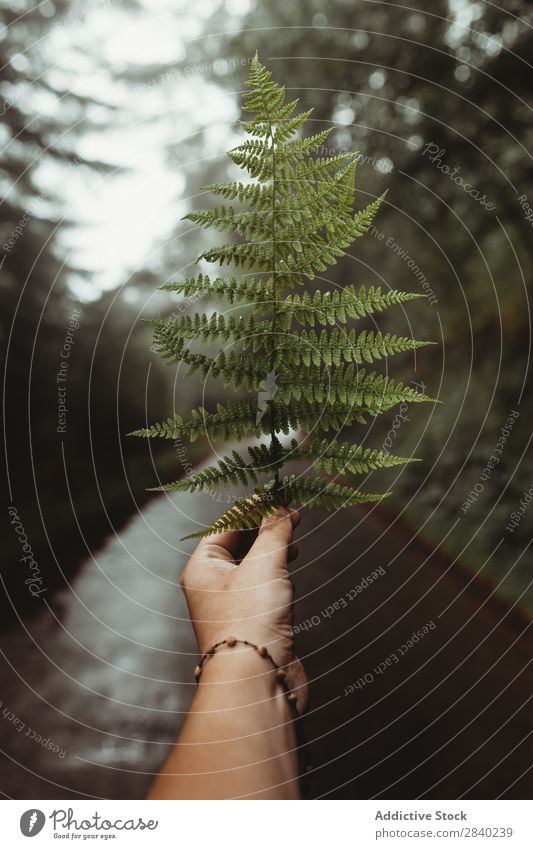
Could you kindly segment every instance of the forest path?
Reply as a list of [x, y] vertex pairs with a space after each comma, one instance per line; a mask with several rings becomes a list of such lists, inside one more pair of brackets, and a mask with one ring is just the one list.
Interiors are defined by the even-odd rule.
[[[530, 797], [532, 673], [533, 641], [528, 621], [492, 596], [489, 586], [468, 576], [442, 554], [433, 553], [400, 522], [375, 509], [368, 511], [349, 509], [332, 516], [321, 512], [306, 513], [298, 531], [301, 553], [292, 568], [297, 594], [295, 618], [298, 652], [305, 660], [311, 682], [312, 702], [306, 726], [313, 768], [308, 790], [312, 796], [416, 798], [496, 797]], [[46, 610], [38, 617], [3, 634], [0, 640], [1, 746], [0, 791], [13, 798], [142, 798], [176, 734], [193, 693], [192, 671], [197, 655], [184, 601], [176, 582], [193, 543], [177, 541], [195, 525], [213, 519], [227, 507], [206, 494], [155, 497], [79, 571], [68, 594], [62, 594], [63, 614], [56, 619]], [[407, 640], [426, 626], [426, 632], [409, 646]]]

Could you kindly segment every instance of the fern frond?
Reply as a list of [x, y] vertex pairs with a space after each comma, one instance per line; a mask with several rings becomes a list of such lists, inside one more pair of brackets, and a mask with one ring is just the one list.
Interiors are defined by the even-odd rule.
[[195, 278], [190, 278], [180, 283], [172, 282], [163, 285], [159, 288], [164, 291], [168, 291], [182, 294], [186, 296], [211, 297], [225, 297], [230, 303], [247, 302], [252, 305], [257, 304], [266, 304], [271, 305], [273, 301], [273, 283], [272, 278], [268, 280], [261, 278], [256, 278], [250, 275], [238, 278], [233, 277], [212, 279], [208, 276], [200, 274]]
[[231, 457], [225, 457], [217, 461], [217, 465], [210, 466], [186, 477], [153, 489], [152, 491], [191, 491], [215, 490], [222, 486], [226, 488], [231, 485], [236, 486], [243, 484], [257, 483], [257, 476], [254, 465], [248, 463], [237, 451], [233, 451]]
[[[282, 484], [284, 497], [282, 501], [299, 503], [306, 507], [319, 507], [329, 511], [340, 509], [344, 507], [380, 501], [391, 493], [368, 493], [330, 482], [321, 478], [297, 477], [293, 475], [283, 477]], [[256, 489], [253, 494], [245, 498], [237, 499], [234, 506], [227, 511], [208, 527], [183, 537], [182, 540], [205, 537], [226, 531], [250, 530], [259, 528], [263, 518], [274, 514], [281, 502], [274, 492], [274, 480], [269, 483]]]
[[221, 486], [225, 488], [231, 485], [237, 486], [241, 484], [256, 484], [258, 474], [266, 474], [271, 475], [275, 469], [281, 466], [284, 458], [290, 449], [284, 449], [276, 438], [273, 444], [267, 445], [263, 443], [247, 448], [251, 458], [249, 462], [234, 450], [230, 456], [225, 456], [217, 461], [217, 465], [210, 466], [179, 480], [155, 488], [151, 491], [189, 491], [216, 490]]
[[221, 231], [233, 231], [236, 227], [236, 223], [239, 217], [235, 215], [234, 207], [227, 207], [223, 206], [212, 210], [199, 211], [195, 211], [183, 216], [183, 220], [189, 220], [204, 227], [214, 227]]
[[[282, 141], [289, 137], [295, 132], [301, 128], [312, 113], [312, 109], [290, 118], [299, 101], [297, 98], [279, 109], [276, 116], [278, 125], [277, 130], [277, 141]], [[259, 114], [250, 121], [240, 121], [241, 126], [246, 132], [255, 137], [261, 137], [266, 138], [271, 136], [272, 130], [272, 122], [269, 120], [265, 120], [263, 116]]]
[[220, 231], [234, 231], [245, 238], [266, 241], [271, 241], [271, 224], [268, 214], [254, 211], [236, 214], [234, 208], [222, 206], [212, 210], [196, 211], [183, 217], [206, 228], [213, 227]]
[[[333, 126], [304, 139], [299, 138], [286, 143], [283, 148], [283, 154], [289, 161], [293, 159], [300, 160], [304, 157], [308, 156], [325, 143], [333, 130]], [[278, 143], [285, 140], [280, 133], [276, 133], [275, 139]], [[285, 127], [283, 133], [288, 129]]]
[[334, 430], [357, 423], [365, 424], [366, 420], [360, 411], [349, 405], [333, 402], [327, 406], [294, 400], [289, 405], [276, 401], [270, 402], [263, 414], [259, 413], [256, 401], [245, 400], [229, 402], [225, 405], [217, 404], [216, 412], [211, 413], [202, 407], [192, 411], [190, 420], [186, 421], [178, 415], [147, 427], [135, 430], [128, 435], [144, 438], [156, 438], [195, 441], [202, 436], [242, 439], [244, 436], [253, 434], [258, 437], [273, 431], [287, 434], [292, 430], [302, 429], [308, 431], [319, 429], [323, 431]]
[[304, 158], [293, 167], [287, 163], [285, 165], [286, 173], [282, 174], [280, 181], [282, 183], [291, 183], [295, 184], [297, 188], [301, 187], [315, 187], [323, 182], [328, 182], [333, 183], [335, 180], [335, 175], [340, 166], [353, 163], [356, 153], [348, 152], [327, 157], [315, 158]]
[[322, 469], [328, 473], [349, 471], [354, 474], [366, 474], [374, 470], [393, 467], [413, 462], [418, 462], [418, 458], [397, 456], [384, 451], [347, 443], [339, 443], [325, 439], [318, 439], [314, 438], [302, 444], [298, 444], [296, 440], [292, 440], [290, 449], [286, 449], [285, 458], [290, 459], [308, 459], [312, 461], [313, 468], [318, 472]]
[[385, 411], [400, 403], [436, 402], [435, 400], [416, 390], [381, 374], [373, 372], [367, 373], [364, 368], [357, 370], [353, 364], [342, 364], [334, 369], [329, 369], [312, 366], [299, 372], [296, 381], [293, 371], [283, 370], [276, 377], [277, 388], [275, 399], [287, 402], [293, 398], [297, 400], [303, 398], [310, 403], [322, 403], [333, 399], [374, 415]]
[[154, 348], [168, 364], [182, 363], [189, 366], [188, 375], [200, 370], [203, 377], [222, 378], [226, 386], [230, 384], [236, 389], [244, 386], [249, 390], [259, 390], [269, 370], [270, 363], [263, 357], [258, 357], [250, 353], [244, 353], [232, 347], [227, 353], [223, 349], [214, 357], [192, 352], [186, 345], [185, 339], [180, 335], [179, 329], [171, 326], [177, 322], [169, 322], [155, 328], [154, 333]]
[[258, 183], [222, 182], [218, 182], [213, 184], [208, 185], [205, 190], [216, 196], [222, 197], [226, 200], [237, 200], [241, 203], [247, 204], [257, 211], [266, 210], [270, 210], [272, 205], [273, 189], [272, 185], [266, 185]]
[[301, 281], [302, 275], [313, 280], [318, 273], [327, 270], [328, 265], [335, 265], [340, 257], [344, 256], [345, 252], [340, 244], [330, 244], [321, 236], [314, 236], [306, 241], [305, 252], [288, 257], [284, 271], [284, 277], [293, 284]]
[[318, 335], [314, 330], [306, 331], [281, 338], [277, 345], [276, 358], [276, 365], [280, 365], [284, 362], [295, 365], [338, 366], [343, 362], [360, 364], [364, 362], [372, 363], [376, 360], [400, 353], [414, 350], [435, 343], [415, 340], [408, 337], [399, 337], [394, 334], [366, 331], [356, 334], [354, 327], [347, 331], [335, 327], [328, 333], [325, 329]]
[[323, 204], [320, 210], [315, 209], [313, 214], [308, 215], [304, 200], [297, 208], [299, 216], [291, 219], [278, 208], [274, 211], [250, 212], [236, 213], [232, 207], [218, 207], [212, 210], [196, 211], [183, 217], [206, 228], [213, 227], [220, 231], [234, 231], [247, 240], [257, 240], [264, 249], [273, 243], [273, 225], [283, 225], [283, 238], [275, 238], [277, 249], [287, 256], [289, 250], [298, 245], [297, 250], [300, 254], [306, 245], [314, 246], [313, 236], [324, 230], [333, 232], [340, 228], [349, 234], [353, 225], [343, 211]]
[[188, 535], [181, 538], [182, 540], [205, 537], [225, 531], [251, 530], [259, 527], [264, 518], [275, 513], [280, 502], [274, 500], [269, 492], [255, 494], [245, 498], [236, 499], [234, 506], [229, 509], [212, 524], [200, 531]]
[[387, 308], [420, 298], [426, 298], [425, 294], [402, 292], [395, 290], [383, 293], [380, 287], [370, 287], [368, 290], [362, 285], [357, 293], [351, 284], [342, 289], [331, 292], [323, 292], [317, 291], [312, 294], [308, 292], [288, 296], [278, 304], [278, 310], [287, 314], [303, 325], [309, 324], [313, 327], [316, 322], [324, 326], [345, 323], [348, 318], [358, 319], [383, 311]]
[[[366, 371], [361, 365], [432, 344], [377, 330], [343, 328], [350, 320], [369, 317], [426, 295], [348, 285], [340, 290], [286, 294], [288, 290], [324, 272], [346, 254], [354, 240], [367, 233], [385, 196], [381, 195], [356, 212], [354, 205], [358, 152], [317, 157], [332, 128], [304, 137], [299, 133], [312, 112], [297, 112], [298, 100], [287, 102], [285, 88], [277, 84], [256, 55], [251, 64], [243, 106], [252, 116], [240, 124], [249, 136], [228, 153], [232, 162], [245, 170], [251, 179], [240, 182], [216, 182], [206, 188], [218, 200], [216, 208], [194, 211], [184, 217], [196, 225], [232, 235], [228, 243], [206, 249], [199, 260], [250, 270], [240, 276], [212, 277], [202, 274], [161, 288], [185, 296], [173, 316], [152, 320], [155, 348], [168, 363], [182, 363], [205, 377], [223, 378], [225, 385], [261, 392], [257, 399], [218, 404], [215, 411], [193, 410], [188, 422], [179, 415], [133, 433], [139, 437], [195, 441], [201, 436], [232, 438], [269, 435], [269, 442], [249, 447], [249, 461], [235, 451], [209, 467], [160, 488], [166, 491], [193, 491], [239, 484], [255, 487], [253, 494], [241, 499], [214, 524], [192, 536], [203, 536], [223, 530], [255, 527], [286, 498], [330, 509], [382, 499], [382, 495], [364, 492], [320, 478], [281, 476], [282, 467], [293, 460], [309, 460], [316, 472], [361, 474], [410, 462], [412, 458], [400, 457], [377, 450], [323, 439], [315, 435], [366, 421], [401, 403], [433, 402], [429, 396], [384, 374]], [[237, 310], [179, 315], [199, 298], [215, 298], [247, 306], [242, 315]], [[310, 434], [309, 438], [284, 448], [277, 437], [292, 430]], [[211, 357], [190, 348], [195, 342], [216, 343], [219, 348]], [[262, 486], [256, 485], [259, 474], [275, 478]]]
[[353, 220], [354, 230], [353, 229], [354, 234], [353, 238], [356, 238], [365, 235], [368, 231], [378, 211], [386, 196], [387, 192], [385, 192], [369, 204], [363, 209], [356, 213]]
[[271, 328], [271, 321], [259, 321], [253, 314], [244, 316], [232, 314], [228, 315], [214, 313], [210, 316], [200, 313], [196, 313], [192, 315], [185, 315], [178, 318], [154, 319], [149, 322], [156, 332], [160, 334], [159, 338], [164, 339], [166, 350], [170, 351], [171, 340], [178, 339], [185, 339], [189, 340], [198, 339], [204, 342], [221, 341], [246, 341], [248, 347], [255, 351], [259, 350], [263, 346], [266, 333], [270, 334]]
[[271, 254], [268, 249], [268, 241], [263, 244], [251, 242], [252, 243], [224, 245], [207, 250], [200, 255], [199, 259], [204, 259], [208, 262], [217, 263], [221, 265], [228, 264], [239, 266], [249, 265], [258, 268], [263, 271], [272, 272], [272, 259]]
[[277, 122], [277, 127], [274, 135], [275, 143], [278, 144], [284, 142], [289, 138], [303, 126], [314, 110], [310, 109], [301, 113], [291, 118], [285, 115], [285, 111], [280, 111]]
[[271, 180], [273, 176], [273, 166], [271, 157], [264, 155], [268, 149], [268, 145], [264, 142], [262, 147], [255, 152], [242, 146], [233, 150], [228, 153], [229, 158], [237, 165], [243, 169], [246, 169], [251, 177], [255, 178], [261, 183]]
[[256, 56], [251, 64], [249, 75], [246, 85], [251, 91], [243, 97], [243, 107], [248, 112], [255, 113], [254, 122], [273, 124], [281, 120], [281, 114], [285, 120], [291, 112], [287, 113], [282, 110], [285, 105], [285, 88], [276, 84], [272, 79], [272, 73], [261, 64]]
[[[340, 347], [336, 349], [338, 362], [334, 369], [329, 369], [324, 357], [318, 356], [316, 365], [309, 344], [300, 346], [301, 359], [309, 357], [306, 371], [298, 373], [297, 381], [293, 370], [286, 368], [289, 361], [283, 355], [283, 342], [274, 362], [280, 370], [276, 377], [276, 399], [286, 402], [303, 398], [310, 403], [336, 400], [353, 406], [374, 415], [402, 402], [414, 403], [436, 401], [428, 396], [385, 376], [374, 372], [367, 374], [365, 369], [354, 370], [354, 361], [346, 363], [341, 362]], [[168, 363], [181, 362], [189, 366], [189, 373], [199, 370], [204, 377], [223, 378], [225, 385], [233, 384], [235, 388], [245, 387], [250, 390], [259, 390], [272, 364], [264, 357], [231, 348], [227, 353], [222, 350], [214, 357], [190, 352], [181, 333], [182, 322], [161, 321], [154, 329], [154, 347]], [[407, 351], [412, 340], [393, 342], [389, 340], [389, 347], [394, 353], [394, 346]], [[380, 353], [374, 334], [366, 348], [367, 358], [371, 359], [373, 347]], [[296, 337], [289, 337], [289, 343], [295, 341]], [[256, 344], [260, 348], [260, 336]], [[293, 351], [298, 350], [294, 344]]]
[[192, 411], [190, 421], [185, 421], [182, 416], [177, 415], [150, 426], [133, 431], [130, 435], [143, 438], [158, 438], [178, 440], [196, 441], [200, 436], [223, 437], [226, 441], [230, 438], [241, 439], [252, 431], [259, 435], [263, 432], [261, 427], [255, 425], [257, 417], [257, 405], [255, 401], [244, 400], [229, 402], [225, 405], [217, 404], [215, 412], [209, 412], [202, 407]]
[[320, 477], [314, 478], [291, 475], [284, 477], [282, 483], [284, 495], [289, 502], [295, 502], [307, 507], [323, 508], [330, 511], [345, 507], [380, 501], [392, 493], [366, 493], [348, 486], [333, 483]]

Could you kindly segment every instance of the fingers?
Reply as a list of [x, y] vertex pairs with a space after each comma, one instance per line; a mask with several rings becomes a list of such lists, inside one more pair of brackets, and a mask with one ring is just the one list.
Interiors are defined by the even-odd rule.
[[225, 560], [231, 563], [234, 563], [241, 544], [241, 532], [237, 531], [226, 531], [204, 538], [200, 541], [191, 557], [201, 560], [213, 558]]
[[301, 516], [300, 512], [296, 509], [291, 507], [288, 508], [293, 526], [293, 527], [297, 527], [300, 524], [301, 520]]
[[253, 560], [260, 557], [270, 558], [286, 562], [288, 549], [292, 541], [293, 529], [300, 523], [300, 513], [292, 508], [279, 507], [274, 515], [264, 518], [255, 541], [251, 548], [247, 559]]
[[263, 519], [259, 529], [257, 542], [261, 541], [262, 547], [275, 547], [288, 546], [292, 540], [294, 525], [291, 512], [289, 508], [279, 507], [274, 514]]
[[210, 563], [216, 562], [221, 569], [222, 562], [228, 564], [228, 568], [235, 568], [237, 563], [247, 552], [251, 562], [266, 557], [271, 564], [284, 567], [298, 556], [299, 550], [297, 545], [292, 542], [293, 529], [301, 522], [300, 512], [293, 508], [279, 507], [275, 515], [264, 518], [259, 531], [226, 531], [202, 539], [192, 554], [180, 582], [182, 588], [193, 579], [193, 583], [205, 577], [205, 569], [210, 570]]

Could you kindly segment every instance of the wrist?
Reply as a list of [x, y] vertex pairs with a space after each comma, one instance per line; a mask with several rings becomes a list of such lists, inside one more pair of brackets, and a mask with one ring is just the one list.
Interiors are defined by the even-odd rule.
[[[205, 786], [209, 784], [211, 772], [224, 773], [225, 786], [224, 795], [269, 798], [281, 788], [291, 798], [297, 798], [298, 746], [292, 712], [283, 687], [276, 675], [277, 670], [268, 657], [260, 654], [254, 646], [235, 641], [232, 645], [220, 644], [202, 659], [196, 693], [176, 747], [182, 762], [177, 772], [189, 776], [198, 774], [201, 781], [196, 790], [199, 798], [205, 798]], [[238, 794], [231, 790], [238, 776], [245, 790]]]
[[200, 689], [212, 692], [220, 707], [255, 706], [266, 705], [285, 717], [291, 717], [291, 712], [283, 685], [277, 676], [280, 674], [268, 656], [262, 656], [253, 646], [240, 643], [232, 646], [224, 644], [218, 646], [215, 651], [207, 656], [201, 668]]
[[281, 688], [276, 678], [276, 671], [269, 658], [261, 657], [253, 646], [239, 643], [237, 645], [229, 646], [225, 644], [219, 645], [213, 653], [208, 654], [202, 667], [201, 680], [205, 683], [229, 683], [242, 684], [256, 688], [273, 692]]

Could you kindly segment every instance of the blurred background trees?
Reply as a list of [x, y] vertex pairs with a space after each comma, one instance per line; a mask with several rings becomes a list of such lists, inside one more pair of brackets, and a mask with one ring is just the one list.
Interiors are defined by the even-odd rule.
[[[235, 172], [224, 151], [238, 140], [238, 102], [249, 59], [256, 50], [305, 108], [314, 107], [314, 128], [336, 127], [327, 148], [360, 150], [360, 205], [389, 188], [374, 231], [319, 285], [372, 284], [419, 291], [426, 281], [435, 298], [379, 324], [398, 333], [436, 339], [442, 346], [404, 360], [404, 379], [421, 381], [446, 402], [434, 410], [408, 410], [409, 420], [394, 432], [394, 453], [411, 452], [425, 461], [400, 471], [388, 508], [430, 539], [499, 584], [499, 592], [528, 605], [529, 570], [522, 553], [530, 538], [533, 513], [510, 535], [504, 528], [531, 481], [525, 459], [531, 436], [531, 396], [526, 384], [530, 333], [531, 227], [524, 204], [533, 204], [531, 81], [533, 14], [527, 2], [511, 0], [502, 8], [469, 0], [436, 0], [431, 6], [349, 0], [287, 4], [282, 0], [180, 4], [167, 2], [0, 3], [2, 25], [0, 90], [3, 125], [1, 233], [2, 350], [7, 376], [5, 393], [8, 497], [17, 506], [50, 587], [146, 499], [145, 487], [180, 468], [171, 445], [148, 445], [123, 438], [127, 431], [200, 402], [196, 383], [175, 380], [150, 350], [150, 332], [141, 320], [177, 305], [155, 293], [160, 282], [186, 274], [204, 245], [204, 234], [177, 222], [189, 208], [203, 205], [202, 186]], [[81, 310], [67, 381], [68, 413], [66, 434], [57, 433], [57, 373], [71, 307]], [[10, 527], [6, 531], [4, 578], [11, 596], [21, 602], [28, 596], [20, 581], [19, 544]], [[462, 506], [480, 479], [511, 409], [521, 411], [503, 450], [475, 503], [463, 512]], [[388, 438], [392, 421], [384, 416], [373, 425], [367, 443], [379, 448]]]
[[[58, 58], [52, 43], [53, 29], [63, 40], [69, 27], [83, 23], [86, 11], [69, 2], [37, 4], [1, 4], [2, 38], [0, 84], [3, 146], [0, 170], [2, 188], [0, 288], [2, 295], [0, 334], [4, 380], [5, 451], [2, 456], [7, 498], [17, 509], [47, 588], [57, 587], [72, 574], [78, 562], [141, 503], [154, 472], [137, 445], [129, 443], [122, 452], [122, 435], [145, 417], [145, 389], [143, 383], [151, 334], [138, 320], [138, 309], [119, 290], [101, 291], [89, 269], [79, 265], [61, 238], [79, 226], [79, 211], [72, 207], [60, 186], [105, 179], [122, 164], [90, 157], [81, 151], [83, 139], [102, 122], [111, 125], [120, 118], [118, 105], [83, 93], [83, 78], [90, 66], [77, 59], [84, 72], [72, 77], [68, 52]], [[32, 601], [24, 582], [29, 573], [20, 560], [23, 551], [12, 527], [6, 527], [3, 536], [3, 576], [6, 592], [2, 605], [9, 613], [9, 601], [23, 609]], [[170, 399], [163, 369], [153, 363], [149, 399], [163, 414]], [[59, 415], [59, 387], [65, 389], [66, 426]], [[56, 380], [67, 355], [68, 359], [65, 385]], [[79, 325], [68, 338], [74, 309]]]

